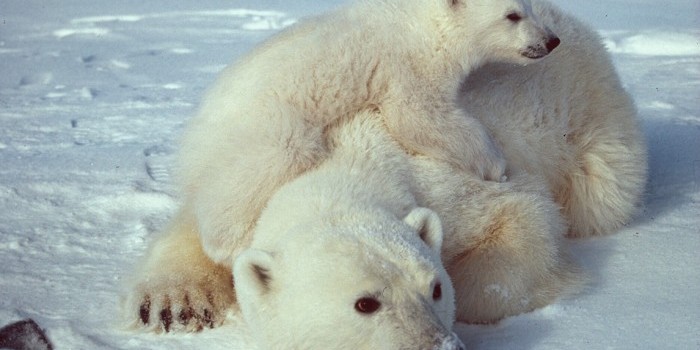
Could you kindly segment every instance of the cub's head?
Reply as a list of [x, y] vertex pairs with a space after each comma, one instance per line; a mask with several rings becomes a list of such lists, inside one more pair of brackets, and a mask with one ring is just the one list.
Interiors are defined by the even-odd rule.
[[454, 290], [440, 259], [442, 233], [439, 220], [434, 212], [419, 207], [402, 220], [393, 220], [383, 215], [368, 216], [335, 217], [294, 228], [279, 242], [268, 245], [254, 243], [252, 248], [242, 253], [234, 262], [234, 283], [242, 313], [252, 332], [264, 348], [399, 349], [463, 349], [463, 345], [451, 331], [454, 320]]
[[546, 56], [559, 45], [560, 39], [541, 23], [540, 19], [533, 13], [529, 0], [410, 0], [414, 3], [419, 2], [425, 7], [430, 9], [432, 24], [437, 30], [441, 48], [451, 54], [451, 58], [466, 66], [465, 69], [471, 69], [484, 63], [493, 62], [528, 64]]

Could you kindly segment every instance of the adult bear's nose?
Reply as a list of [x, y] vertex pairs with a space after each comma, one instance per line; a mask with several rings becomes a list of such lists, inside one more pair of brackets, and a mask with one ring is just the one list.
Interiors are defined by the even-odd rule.
[[548, 51], [549, 52], [553, 51], [556, 47], [558, 47], [561, 42], [559, 38], [557, 37], [553, 37], [549, 39], [546, 44], [546, 47]]

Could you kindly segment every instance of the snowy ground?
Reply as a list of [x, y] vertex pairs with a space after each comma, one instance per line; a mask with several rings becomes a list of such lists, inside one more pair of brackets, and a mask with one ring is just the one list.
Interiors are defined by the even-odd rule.
[[[142, 252], [149, 237], [161, 227], [175, 207], [169, 172], [176, 139], [206, 86], [224, 65], [276, 30], [300, 17], [337, 5], [335, 1], [238, 0], [78, 1], [0, 1], [0, 326], [30, 317], [44, 328], [57, 349], [247, 349], [244, 328], [234, 322], [222, 328], [195, 335], [156, 335], [131, 333], [116, 327], [119, 282]], [[624, 82], [637, 101], [650, 149], [650, 179], [644, 208], [634, 222], [613, 237], [572, 243], [578, 258], [594, 279], [586, 291], [540, 310], [488, 327], [457, 325], [457, 329], [470, 349], [700, 349], [700, 146], [700, 4], [695, 0], [675, 0], [672, 4], [651, 0], [594, 0], [575, 3], [559, 0], [562, 6], [592, 23], [605, 37]]]

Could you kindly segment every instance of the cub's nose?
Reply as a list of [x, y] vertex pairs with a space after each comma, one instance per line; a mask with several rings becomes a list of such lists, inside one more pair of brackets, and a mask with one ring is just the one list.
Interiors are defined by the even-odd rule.
[[560, 45], [561, 41], [558, 37], [552, 37], [547, 41], [546, 46], [548, 52], [552, 52], [554, 49]]

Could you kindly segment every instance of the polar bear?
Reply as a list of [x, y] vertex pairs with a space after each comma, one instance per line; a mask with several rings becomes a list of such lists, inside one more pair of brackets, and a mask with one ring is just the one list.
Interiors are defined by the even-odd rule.
[[219, 264], [227, 264], [250, 243], [255, 222], [269, 199], [281, 185], [319, 164], [328, 154], [326, 130], [365, 109], [377, 109], [392, 136], [409, 152], [449, 162], [458, 168], [468, 169], [488, 179], [500, 181], [505, 165], [502, 154], [481, 124], [458, 108], [455, 102], [460, 82], [474, 68], [491, 61], [528, 64], [546, 57], [559, 43], [559, 39], [534, 17], [526, 0], [359, 0], [332, 13], [303, 21], [281, 32], [226, 69], [203, 100], [200, 110], [190, 123], [181, 146], [180, 158], [182, 187], [186, 202], [191, 204], [207, 255]]
[[454, 291], [440, 258], [443, 236], [439, 217], [432, 210], [418, 207], [412, 195], [412, 175], [406, 155], [384, 130], [375, 113], [362, 112], [347, 124], [329, 132], [331, 154], [327, 161], [286, 184], [270, 199], [257, 224], [251, 246], [236, 257], [233, 272], [238, 301], [244, 318], [262, 349], [464, 349], [459, 339], [451, 331], [454, 320]]

